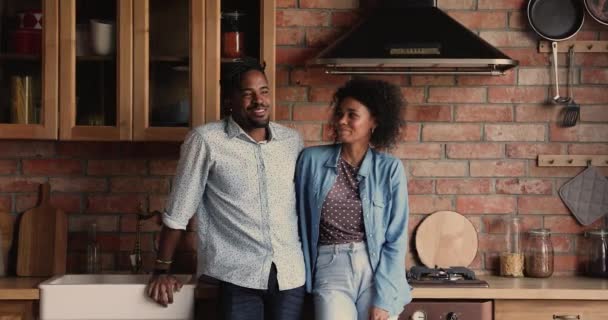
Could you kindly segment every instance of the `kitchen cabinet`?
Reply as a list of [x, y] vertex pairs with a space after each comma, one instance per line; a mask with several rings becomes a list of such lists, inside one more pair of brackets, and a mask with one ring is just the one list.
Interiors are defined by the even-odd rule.
[[[275, 41], [275, 0], [244, 1], [226, 0], [117, 0], [113, 1], [91, 0], [28, 0], [22, 5], [5, 6], [10, 9], [0, 15], [4, 17], [18, 14], [23, 8], [42, 7], [44, 19], [41, 51], [39, 55], [13, 53], [0, 50], [0, 92], [10, 92], [11, 76], [6, 72], [16, 69], [17, 75], [23, 70], [34, 70], [40, 79], [36, 101], [34, 115], [27, 120], [17, 119], [11, 109], [11, 99], [0, 98], [0, 138], [114, 141], [181, 141], [190, 128], [221, 118], [219, 79], [223, 65], [233, 61], [221, 58], [221, 12], [227, 10], [238, 10], [247, 13], [247, 35], [245, 45], [247, 54], [265, 62], [270, 87], [274, 89]], [[8, 0], [9, 4], [21, 4], [20, 0]]]
[[495, 313], [494, 320], [508, 320], [512, 319], [525, 320], [573, 320], [577, 319], [592, 320], [601, 320], [608, 319], [608, 306], [606, 301], [594, 301], [562, 300], [558, 301], [554, 300], [497, 300], [494, 304]]

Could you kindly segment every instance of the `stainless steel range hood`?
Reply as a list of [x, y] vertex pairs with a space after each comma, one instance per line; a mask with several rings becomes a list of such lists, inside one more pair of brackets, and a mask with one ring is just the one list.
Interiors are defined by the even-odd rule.
[[436, 7], [436, 0], [384, 0], [360, 23], [307, 63], [308, 65], [325, 66], [327, 73], [342, 74], [461, 74], [502, 75], [507, 70], [516, 66], [518, 62], [510, 58]]

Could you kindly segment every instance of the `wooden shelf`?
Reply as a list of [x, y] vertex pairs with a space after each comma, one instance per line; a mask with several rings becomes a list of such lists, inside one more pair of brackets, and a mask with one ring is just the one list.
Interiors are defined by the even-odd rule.
[[76, 56], [76, 60], [80, 62], [98, 61], [99, 62], [111, 61], [116, 60], [116, 56], [114, 55], [100, 56], [102, 55], [88, 55], [84, 56]]
[[13, 53], [0, 53], [0, 60], [5, 60], [30, 61], [39, 62], [42, 60], [42, 56], [38, 55], [28, 55]]
[[185, 62], [189, 61], [189, 57], [185, 56], [151, 56], [150, 58], [150, 62]]
[[[608, 52], [608, 41], [587, 41], [567, 40], [558, 42], [558, 52], [563, 53], [567, 53], [571, 46], [574, 46], [574, 51], [577, 53], [604, 52]], [[550, 41], [541, 40], [539, 41], [538, 52], [544, 53], [548, 53], [552, 52], [552, 45]]]

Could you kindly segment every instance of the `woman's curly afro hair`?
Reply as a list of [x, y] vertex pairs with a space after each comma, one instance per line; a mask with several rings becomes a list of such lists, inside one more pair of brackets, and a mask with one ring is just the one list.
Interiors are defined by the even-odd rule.
[[403, 96], [399, 87], [382, 80], [376, 80], [361, 78], [357, 78], [349, 81], [343, 86], [338, 89], [334, 94], [331, 105], [333, 109], [332, 120], [332, 126], [336, 127], [337, 108], [345, 98], [349, 97], [354, 99], [366, 106], [372, 116], [375, 118], [377, 125], [372, 134], [370, 142], [375, 148], [384, 149], [390, 149], [397, 141], [400, 134], [401, 118], [401, 108], [405, 102]]

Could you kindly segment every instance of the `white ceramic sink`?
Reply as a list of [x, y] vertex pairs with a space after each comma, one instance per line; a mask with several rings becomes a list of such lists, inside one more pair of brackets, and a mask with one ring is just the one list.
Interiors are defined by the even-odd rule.
[[45, 320], [72, 319], [123, 319], [194, 319], [195, 284], [191, 275], [176, 275], [185, 284], [180, 291], [174, 294], [174, 303], [165, 308], [147, 297], [145, 290], [150, 275], [77, 274], [79, 275], [65, 275], [54, 277], [40, 284], [40, 319]]

